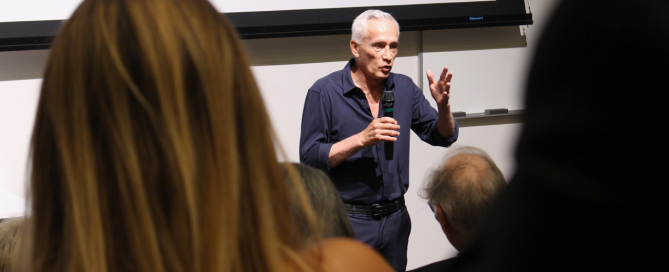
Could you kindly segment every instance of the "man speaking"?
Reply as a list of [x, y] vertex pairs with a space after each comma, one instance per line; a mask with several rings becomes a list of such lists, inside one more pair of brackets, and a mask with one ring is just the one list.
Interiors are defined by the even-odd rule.
[[[366, 243], [380, 252], [397, 271], [406, 271], [408, 238], [412, 227], [403, 196], [409, 186], [409, 129], [413, 130], [422, 140], [430, 144], [447, 147], [457, 140], [459, 128], [451, 113], [449, 101], [450, 82], [452, 75], [445, 66], [439, 80], [435, 82], [431, 71], [427, 71], [431, 93], [438, 106], [438, 111], [431, 107], [421, 91], [408, 76], [391, 73], [399, 42], [399, 25], [390, 14], [377, 10], [368, 10], [359, 15], [353, 22], [350, 49], [354, 56], [342, 70], [334, 72], [319, 80], [308, 90], [302, 117], [300, 145], [300, 161], [329, 172], [346, 206], [357, 239]], [[384, 91], [392, 93], [393, 118], [384, 116], [380, 101]], [[392, 154], [384, 148], [385, 143], [393, 143]]]

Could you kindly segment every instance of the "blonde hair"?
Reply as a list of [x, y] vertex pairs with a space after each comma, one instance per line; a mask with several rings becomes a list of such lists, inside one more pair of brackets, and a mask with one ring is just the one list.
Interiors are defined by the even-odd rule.
[[13, 218], [9, 219], [0, 219], [0, 272], [10, 272], [17, 271], [17, 262], [19, 234], [20, 231], [23, 226], [23, 218]]
[[[296, 227], [291, 224], [289, 193], [276, 157], [273, 132], [248, 61], [232, 25], [205, 0], [85, 0], [65, 24], [55, 40], [45, 71], [31, 147], [31, 213], [26, 251], [29, 271], [279, 271], [291, 255], [299, 263], [296, 252], [303, 244]], [[303, 204], [306, 213], [313, 217], [313, 211]], [[302, 203], [308, 201], [301, 188]]]

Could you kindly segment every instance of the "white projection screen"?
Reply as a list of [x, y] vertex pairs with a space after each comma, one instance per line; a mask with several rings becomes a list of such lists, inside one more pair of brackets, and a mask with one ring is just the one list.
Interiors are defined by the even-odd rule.
[[[526, 12], [524, 0], [370, 0], [366, 1], [344, 0], [331, 0], [317, 1], [305, 0], [265, 1], [210, 0], [221, 13], [225, 13], [243, 39], [345, 34], [350, 33], [350, 25], [353, 19], [364, 10], [372, 8], [381, 9], [392, 14], [398, 20], [402, 31], [410, 31], [455, 28], [525, 25], [532, 24], [532, 15]], [[68, 18], [82, 0], [25, 0], [21, 1], [0, 1], [0, 51], [48, 49], [62, 22]]]
[[[467, 2], [496, 1], [494, 0], [373, 0], [367, 1], [345, 0], [323, 0], [319, 1], [305, 0], [279, 1], [248, 1], [226, 0], [211, 0], [210, 2], [221, 12], [246, 12], [269, 11], [301, 10], [310, 9], [325, 9], [355, 7], [412, 5]], [[0, 22], [40, 21], [49, 20], [62, 20], [67, 19], [76, 8], [83, 1], [79, 0], [61, 0], [57, 1], [39, 0], [24, 0], [22, 1], [0, 1]]]

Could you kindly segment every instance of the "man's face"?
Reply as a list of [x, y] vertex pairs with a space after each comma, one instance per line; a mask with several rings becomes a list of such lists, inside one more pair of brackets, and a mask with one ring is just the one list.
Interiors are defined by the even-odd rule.
[[389, 76], [395, 58], [397, 54], [398, 46], [398, 29], [393, 21], [385, 19], [378, 20], [372, 19], [367, 22], [366, 35], [363, 39], [362, 44], [357, 44], [352, 41], [352, 51], [356, 58], [356, 64], [367, 77], [383, 80]]

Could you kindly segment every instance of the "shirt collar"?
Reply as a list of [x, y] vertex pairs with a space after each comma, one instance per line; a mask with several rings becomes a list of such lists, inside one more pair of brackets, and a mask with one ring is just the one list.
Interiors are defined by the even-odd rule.
[[[351, 91], [355, 90], [357, 88], [354, 83], [351, 76], [351, 66], [356, 64], [355, 63], [355, 58], [351, 58], [348, 62], [344, 68], [343, 70], [342, 87], [343, 85], [344, 94], [346, 94]], [[391, 90], [394, 86], [394, 82], [393, 78], [395, 73], [391, 73], [385, 81], [385, 90]]]

